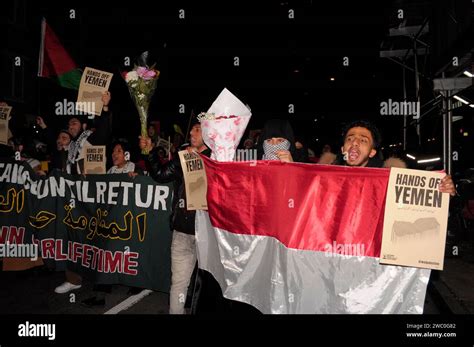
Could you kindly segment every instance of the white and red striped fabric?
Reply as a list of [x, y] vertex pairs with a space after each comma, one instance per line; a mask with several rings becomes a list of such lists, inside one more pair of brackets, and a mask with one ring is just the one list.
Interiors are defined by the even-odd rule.
[[198, 211], [196, 218], [196, 231], [199, 267], [212, 273], [219, 283], [226, 298], [247, 303], [266, 313], [422, 313], [430, 271], [416, 268], [380, 265], [379, 261], [386, 191], [389, 175], [389, 169], [355, 168], [266, 161], [251, 162], [217, 162], [204, 157], [208, 181], [208, 212]]

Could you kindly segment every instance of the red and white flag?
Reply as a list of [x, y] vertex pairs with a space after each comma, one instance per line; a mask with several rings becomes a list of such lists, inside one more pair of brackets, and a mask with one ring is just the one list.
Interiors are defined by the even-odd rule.
[[430, 270], [379, 264], [386, 190], [389, 177], [389, 169], [357, 168], [266, 161], [248, 162], [217, 162], [204, 157], [208, 182], [208, 212], [196, 211], [196, 234], [199, 267], [212, 273], [220, 285], [225, 297], [252, 305], [264, 313], [366, 313], [370, 314], [391, 313], [422, 313]]

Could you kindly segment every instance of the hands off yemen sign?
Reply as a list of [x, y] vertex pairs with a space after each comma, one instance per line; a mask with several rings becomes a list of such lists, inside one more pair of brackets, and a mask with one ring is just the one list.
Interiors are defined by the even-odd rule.
[[8, 141], [8, 134], [9, 126], [8, 128], [9, 117], [12, 107], [10, 106], [0, 106], [0, 144], [2, 144], [7, 145]]
[[83, 150], [84, 152], [84, 174], [106, 174], [106, 146], [85, 146]]
[[186, 150], [178, 152], [184, 177], [185, 186], [187, 210], [207, 210], [207, 178], [203, 161], [199, 154], [195, 152], [189, 152]]
[[76, 106], [76, 110], [86, 114], [100, 116], [103, 107], [102, 94], [106, 91], [108, 91], [113, 74], [107, 72], [86, 67], [82, 75], [78, 95]]
[[386, 200], [380, 263], [442, 270], [443, 266], [449, 204], [449, 194], [440, 192], [438, 188], [444, 173], [392, 168], [390, 175]]

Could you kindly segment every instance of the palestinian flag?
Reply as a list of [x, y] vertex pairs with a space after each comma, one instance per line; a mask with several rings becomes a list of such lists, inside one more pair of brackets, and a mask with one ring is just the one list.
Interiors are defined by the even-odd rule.
[[196, 211], [196, 238], [199, 267], [211, 273], [219, 284], [225, 297], [252, 305], [264, 313], [304, 314], [343, 314], [422, 313], [430, 270], [379, 264], [386, 193], [390, 169], [357, 168], [270, 161], [240, 162], [219, 162], [203, 157], [206, 166], [208, 211]]
[[43, 18], [42, 23], [41, 42], [40, 47], [38, 69], [38, 76], [40, 77], [57, 78], [58, 82], [62, 87], [74, 89], [78, 90], [82, 74], [69, 54], [62, 45], [55, 33]]

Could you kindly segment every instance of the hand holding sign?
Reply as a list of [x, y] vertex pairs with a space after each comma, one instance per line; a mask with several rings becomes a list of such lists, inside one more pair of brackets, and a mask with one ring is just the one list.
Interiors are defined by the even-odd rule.
[[178, 152], [182, 168], [186, 195], [186, 204], [187, 210], [207, 210], [207, 179], [203, 161], [197, 151], [191, 147], [187, 147], [185, 150]]
[[446, 193], [454, 192], [454, 185], [450, 176], [443, 177], [443, 173], [396, 168], [392, 167], [387, 191], [384, 220], [383, 234], [380, 257], [380, 262], [386, 264], [435, 269], [442, 270], [444, 260], [448, 213], [449, 207], [449, 197]]
[[446, 175], [441, 181], [440, 183], [439, 190], [444, 193], [448, 193], [452, 196], [454, 196], [456, 193], [456, 189], [453, 181], [451, 176], [450, 175]]
[[84, 174], [106, 174], [106, 146], [85, 146], [84, 149], [85, 152], [84, 157]]
[[9, 121], [12, 108], [11, 106], [7, 106], [5, 102], [4, 105], [0, 106], [0, 143], [6, 145], [7, 145], [9, 136], [9, 128], [8, 123]]
[[113, 74], [107, 72], [87, 67], [84, 70], [81, 80], [76, 106], [76, 110], [82, 113], [91, 115], [100, 116], [103, 107], [107, 108], [111, 98], [110, 93], [108, 91]]

